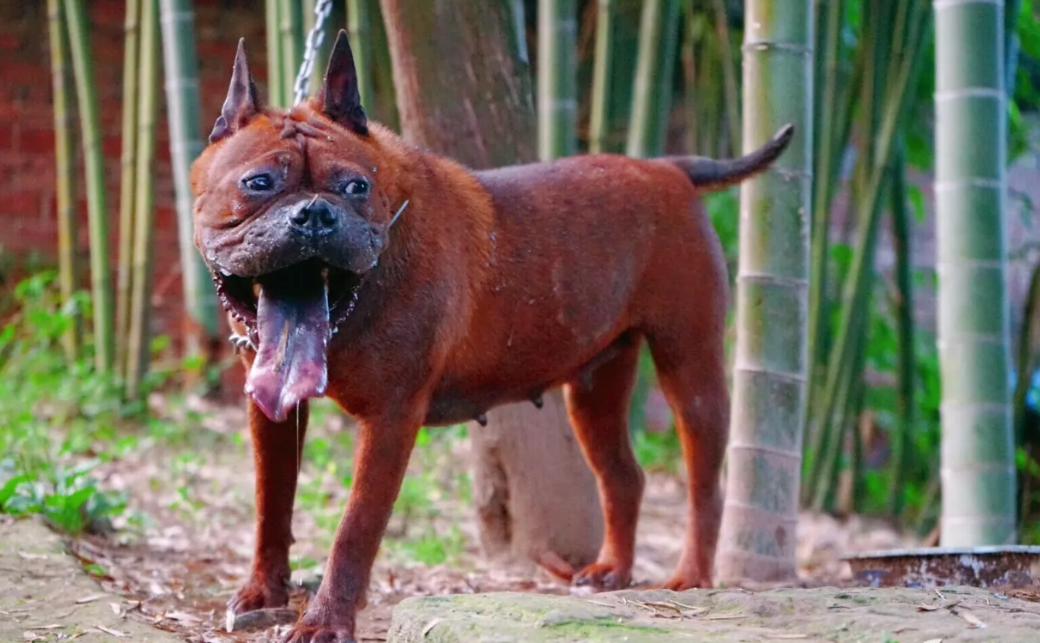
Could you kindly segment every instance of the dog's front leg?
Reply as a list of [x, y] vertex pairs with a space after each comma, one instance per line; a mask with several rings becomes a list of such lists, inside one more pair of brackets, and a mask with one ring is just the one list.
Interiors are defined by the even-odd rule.
[[228, 610], [236, 615], [258, 609], [285, 606], [288, 601], [288, 586], [290, 578], [289, 552], [292, 541], [291, 525], [295, 492], [309, 413], [308, 402], [302, 402], [286, 422], [276, 423], [267, 418], [252, 401], [248, 400], [248, 419], [256, 471], [256, 541], [250, 581], [228, 602]]
[[353, 641], [356, 612], [364, 607], [371, 569], [401, 485], [418, 430], [422, 420], [421, 414], [411, 413], [407, 419], [399, 416], [392, 419], [360, 421], [357, 446], [354, 456], [354, 477], [347, 507], [337, 531], [321, 586], [300, 620], [284, 639], [286, 643], [309, 643], [316, 640], [325, 643], [344, 643]]

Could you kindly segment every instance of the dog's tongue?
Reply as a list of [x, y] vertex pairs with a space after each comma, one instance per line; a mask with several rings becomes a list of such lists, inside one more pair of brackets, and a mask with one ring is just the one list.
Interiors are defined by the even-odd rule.
[[329, 309], [326, 284], [322, 276], [311, 271], [298, 271], [262, 281], [258, 300], [257, 321], [259, 337], [259, 347], [245, 386], [245, 391], [271, 421], [281, 422], [286, 420], [290, 411], [302, 400], [324, 395], [327, 382], [327, 342], [330, 335]]

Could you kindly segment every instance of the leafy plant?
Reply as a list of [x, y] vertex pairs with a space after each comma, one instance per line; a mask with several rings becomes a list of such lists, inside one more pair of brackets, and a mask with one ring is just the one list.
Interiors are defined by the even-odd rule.
[[53, 271], [44, 271], [23, 281], [14, 288], [14, 313], [0, 331], [0, 379], [6, 386], [0, 401], [0, 511], [14, 515], [41, 514], [59, 528], [72, 533], [104, 529], [107, 519], [124, 512], [126, 496], [102, 490], [90, 472], [112, 453], [95, 445], [115, 442], [115, 425], [125, 410], [120, 401], [119, 388], [112, 374], [95, 372], [91, 356], [85, 353], [70, 364], [60, 342], [81, 313], [89, 316], [90, 301], [86, 293], [78, 292], [62, 306]]

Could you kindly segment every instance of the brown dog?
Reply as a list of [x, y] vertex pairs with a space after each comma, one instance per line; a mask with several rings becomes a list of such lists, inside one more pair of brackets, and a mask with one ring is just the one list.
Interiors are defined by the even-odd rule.
[[728, 282], [719, 243], [697, 197], [700, 191], [731, 185], [768, 167], [792, 136], [789, 126], [756, 153], [726, 162], [690, 157], [641, 161], [616, 155], [590, 155], [478, 173], [408, 145], [383, 127], [369, 123], [360, 104], [352, 55], [343, 31], [335, 43], [321, 95], [289, 111], [261, 108], [240, 43], [229, 92], [206, 149], [193, 166], [196, 243], [213, 273], [220, 296], [246, 346], [248, 413], [257, 471], [257, 541], [251, 581], [228, 603], [234, 613], [286, 604], [291, 515], [309, 398], [328, 394], [356, 419], [359, 427], [353, 487], [319, 590], [288, 641], [352, 641], [356, 611], [363, 605], [370, 572], [420, 426], [466, 422], [505, 402], [537, 400], [544, 390], [563, 384], [571, 422], [600, 487], [607, 533], [597, 562], [581, 571], [553, 570], [596, 588], [621, 588], [629, 584], [643, 476], [629, 445], [626, 417], [640, 343], [648, 341], [663, 391], [674, 411], [689, 477], [688, 523], [681, 561], [667, 588], [709, 586], [720, 516], [719, 472], [727, 438], [728, 396], [722, 359]]

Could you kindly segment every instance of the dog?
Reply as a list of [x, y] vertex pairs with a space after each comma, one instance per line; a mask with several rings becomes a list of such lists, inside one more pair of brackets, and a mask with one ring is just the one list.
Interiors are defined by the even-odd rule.
[[469, 422], [496, 405], [526, 400], [538, 403], [543, 392], [562, 385], [572, 426], [599, 485], [606, 532], [598, 560], [584, 569], [552, 569], [575, 584], [615, 590], [629, 585], [644, 476], [632, 453], [626, 419], [641, 343], [646, 340], [677, 425], [689, 482], [687, 525], [681, 559], [666, 588], [709, 587], [721, 513], [720, 470], [728, 435], [729, 398], [725, 376], [723, 343], [729, 284], [721, 246], [698, 198], [702, 192], [733, 185], [765, 169], [785, 150], [794, 129], [788, 125], [758, 151], [732, 161], [680, 156], [641, 161], [617, 155], [590, 155], [478, 172], [409, 145], [389, 130], [368, 120], [359, 100], [357, 75], [346, 33], [339, 32], [319, 95], [287, 111], [262, 106], [240, 41], [227, 97], [206, 148], [193, 165], [195, 243], [212, 273], [248, 370], [245, 389], [256, 470], [256, 546], [250, 579], [227, 606], [232, 614], [287, 604], [291, 515], [310, 398], [329, 396], [358, 422], [352, 491], [320, 587], [285, 640], [295, 642], [352, 640], [373, 564], [420, 427]]

